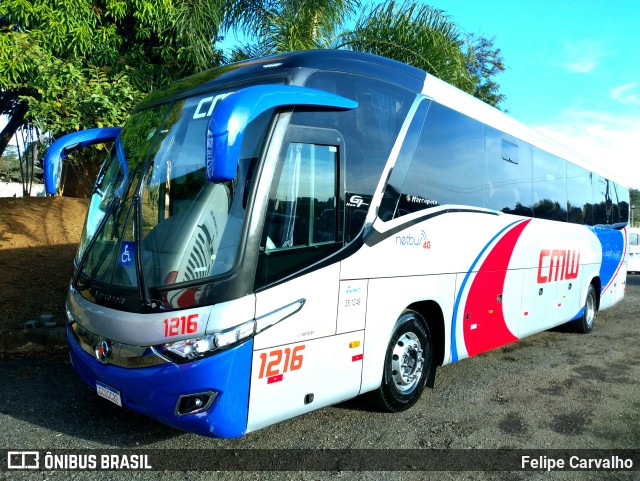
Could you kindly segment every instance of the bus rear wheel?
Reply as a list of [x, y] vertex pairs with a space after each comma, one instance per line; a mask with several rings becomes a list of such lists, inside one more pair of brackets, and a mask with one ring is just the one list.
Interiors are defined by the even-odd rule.
[[574, 321], [574, 327], [577, 332], [586, 334], [591, 332], [594, 326], [597, 308], [596, 295], [593, 285], [589, 285], [587, 293], [583, 313], [581, 317]]
[[401, 412], [413, 406], [420, 398], [432, 368], [432, 350], [430, 334], [427, 326], [421, 315], [415, 311], [407, 310], [399, 318], [387, 349], [381, 386], [372, 393], [373, 401], [382, 409], [389, 412]]

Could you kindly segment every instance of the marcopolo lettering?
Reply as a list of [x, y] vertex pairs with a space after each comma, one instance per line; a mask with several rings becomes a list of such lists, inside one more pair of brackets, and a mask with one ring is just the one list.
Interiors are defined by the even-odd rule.
[[[540, 284], [564, 280], [576, 279], [578, 275], [580, 259], [580, 252], [576, 250], [556, 250], [544, 249], [540, 251], [537, 278], [537, 282]], [[545, 267], [546, 259], [550, 260], [548, 268]]]

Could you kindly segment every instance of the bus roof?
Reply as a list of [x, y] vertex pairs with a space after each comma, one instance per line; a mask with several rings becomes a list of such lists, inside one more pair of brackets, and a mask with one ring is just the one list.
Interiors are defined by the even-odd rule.
[[261, 78], [282, 76], [294, 77], [306, 69], [307, 72], [317, 70], [352, 73], [380, 79], [400, 86], [417, 93], [421, 91], [427, 73], [407, 64], [379, 56], [358, 52], [342, 50], [307, 50], [273, 55], [261, 58], [248, 60], [208, 70], [182, 79], [165, 88], [151, 94], [139, 105], [138, 110], [144, 109], [172, 99], [180, 98], [212, 90], [219, 86], [245, 82]]
[[491, 106], [426, 72], [401, 62], [370, 54], [344, 50], [308, 50], [279, 54], [235, 63], [205, 71], [180, 80], [165, 88], [151, 94], [137, 107], [138, 111], [155, 105], [209, 91], [224, 85], [240, 84], [262, 78], [288, 78], [292, 80], [298, 75], [308, 75], [308, 71], [331, 71], [358, 74], [390, 82], [417, 93], [421, 92], [435, 101], [561, 158], [623, 184], [599, 165], [594, 165], [574, 152], [539, 132], [514, 119], [503, 112]]

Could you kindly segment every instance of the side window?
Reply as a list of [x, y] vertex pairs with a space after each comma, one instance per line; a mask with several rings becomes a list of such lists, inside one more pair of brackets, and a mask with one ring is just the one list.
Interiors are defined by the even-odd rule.
[[618, 198], [619, 218], [619, 222], [624, 223], [628, 223], [629, 219], [629, 192], [627, 188], [618, 184], [614, 184], [617, 194]]
[[409, 167], [414, 156], [415, 152], [430, 104], [429, 101], [424, 100], [419, 105], [408, 129], [394, 166], [388, 179], [379, 210], [378, 215], [382, 220], [387, 221], [395, 217], [404, 215], [409, 212], [405, 210], [398, 210], [398, 205], [400, 198], [401, 191], [406, 179]]
[[594, 174], [593, 191], [594, 207], [594, 225], [605, 225], [613, 223], [612, 220], [613, 216], [612, 183], [608, 180], [601, 176]]
[[567, 196], [566, 175], [567, 163], [565, 160], [545, 152], [537, 148], [533, 148], [533, 183], [534, 217], [544, 219], [567, 222]]
[[396, 217], [404, 214], [445, 204], [458, 204], [484, 207], [484, 137], [483, 126], [480, 122], [434, 102], [430, 108], [401, 192]]
[[531, 217], [533, 213], [532, 189], [531, 184], [532, 166], [531, 145], [511, 137], [489, 126], [485, 126], [486, 183], [485, 188], [486, 207], [511, 214]]
[[335, 130], [293, 126], [289, 127], [280, 155], [270, 190], [263, 230], [256, 280], [256, 288], [271, 284], [308, 267], [334, 252], [342, 246], [343, 233], [341, 227], [343, 205], [340, 201], [340, 153], [343, 145], [341, 135]]
[[275, 250], [311, 246], [326, 242], [336, 242], [336, 184], [337, 146], [310, 144], [293, 142], [288, 144], [286, 154], [282, 160], [279, 171], [279, 178], [271, 193], [268, 205], [265, 246], [267, 252]]
[[568, 221], [571, 223], [593, 225], [593, 209], [592, 186], [592, 173], [583, 168], [567, 162], [567, 188], [568, 202], [567, 206], [568, 214]]

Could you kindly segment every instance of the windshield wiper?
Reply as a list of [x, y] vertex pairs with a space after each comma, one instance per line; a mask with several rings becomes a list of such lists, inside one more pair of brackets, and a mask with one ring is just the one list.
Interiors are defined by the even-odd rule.
[[108, 205], [104, 215], [85, 249], [76, 269], [76, 271], [72, 281], [72, 286], [77, 289], [78, 287], [78, 281], [83, 268], [88, 256], [92, 249], [99, 235], [105, 226], [111, 213], [115, 204], [122, 200], [118, 198], [112, 198]]
[[147, 307], [151, 308], [155, 307], [151, 300], [145, 283], [141, 256], [142, 250], [141, 246], [142, 242], [141, 228], [142, 218], [140, 196], [136, 194], [133, 197], [134, 220], [133, 218], [134, 228], [135, 252], [135, 265], [138, 282], [140, 297], [142, 304]]

